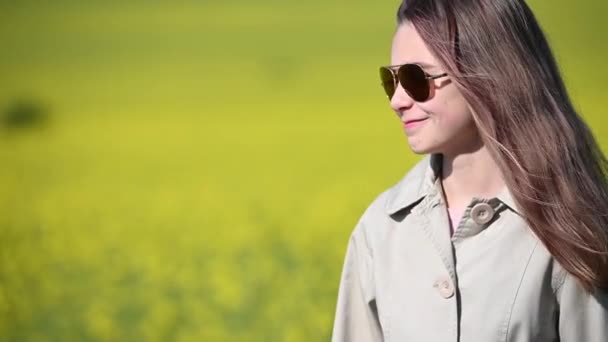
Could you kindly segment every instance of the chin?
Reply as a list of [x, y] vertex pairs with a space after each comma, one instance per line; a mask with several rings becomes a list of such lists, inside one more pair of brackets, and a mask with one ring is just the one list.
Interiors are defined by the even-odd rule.
[[413, 149], [412, 147], [411, 151], [415, 154], [420, 155], [424, 155], [429, 153], [423, 150]]
[[413, 153], [420, 155], [431, 154], [435, 153], [439, 153], [437, 148], [436, 147], [428, 146], [422, 146], [410, 145], [410, 148]]
[[438, 154], [442, 153], [445, 148], [443, 148], [444, 144], [440, 144], [440, 142], [432, 139], [421, 139], [421, 137], [410, 137], [408, 140], [409, 147], [413, 153], [421, 155], [428, 154]]

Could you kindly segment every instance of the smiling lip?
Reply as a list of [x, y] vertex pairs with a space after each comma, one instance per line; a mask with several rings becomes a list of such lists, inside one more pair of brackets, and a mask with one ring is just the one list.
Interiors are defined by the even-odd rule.
[[428, 118], [423, 118], [421, 119], [414, 119], [406, 120], [404, 123], [404, 127], [410, 127], [422, 122], [426, 120]]

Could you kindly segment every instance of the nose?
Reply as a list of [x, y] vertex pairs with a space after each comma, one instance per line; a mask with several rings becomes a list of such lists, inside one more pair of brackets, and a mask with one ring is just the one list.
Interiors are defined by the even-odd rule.
[[392, 97], [390, 101], [391, 107], [400, 119], [405, 111], [413, 106], [415, 101], [408, 95], [402, 87], [400, 83], [398, 83], [395, 92]]

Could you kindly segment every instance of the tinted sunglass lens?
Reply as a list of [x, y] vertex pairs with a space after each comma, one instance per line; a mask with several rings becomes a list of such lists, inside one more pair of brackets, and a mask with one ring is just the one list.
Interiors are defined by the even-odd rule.
[[428, 99], [430, 91], [429, 84], [424, 71], [420, 66], [413, 64], [406, 64], [399, 69], [398, 76], [400, 82], [402, 86], [415, 101], [422, 102]]
[[390, 99], [393, 95], [395, 91], [395, 80], [393, 79], [393, 75], [392, 71], [385, 67], [381, 67], [380, 70], [380, 76], [382, 85], [385, 92]]

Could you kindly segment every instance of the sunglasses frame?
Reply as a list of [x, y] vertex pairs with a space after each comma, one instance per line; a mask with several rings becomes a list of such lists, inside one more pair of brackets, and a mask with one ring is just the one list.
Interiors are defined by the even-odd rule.
[[[431, 96], [430, 90], [431, 92], [434, 87], [431, 87], [430, 80], [432, 80], [447, 76], [449, 74], [445, 73], [434, 75], [427, 73], [421, 65], [417, 63], [404, 63], [406, 64], [381, 66], [379, 70], [385, 69], [389, 70], [392, 76], [394, 89], [395, 89], [392, 95], [385, 94], [390, 101], [395, 93], [400, 83], [398, 76], [399, 71], [403, 66], [410, 65], [414, 65], [420, 68], [423, 72], [428, 83], [429, 90], [429, 96], [425, 99], [421, 101], [415, 100], [413, 95], [402, 85], [402, 87], [407, 93], [413, 99], [417, 102], [424, 102], [428, 100]], [[384, 89], [384, 85], [382, 82], [381, 85]]]

